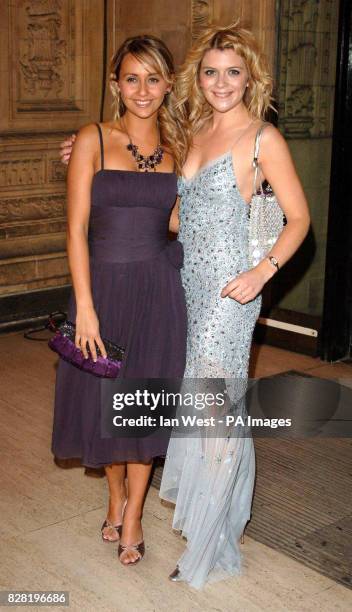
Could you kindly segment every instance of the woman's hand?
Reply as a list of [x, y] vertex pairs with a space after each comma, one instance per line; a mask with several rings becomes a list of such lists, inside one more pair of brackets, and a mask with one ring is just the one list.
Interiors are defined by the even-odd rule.
[[236, 278], [227, 283], [227, 285], [221, 290], [221, 298], [229, 297], [243, 304], [247, 303], [255, 298], [261, 291], [265, 283], [272, 277], [276, 270], [268, 260], [264, 260], [252, 269], [248, 271], [240, 273]]
[[68, 165], [71, 156], [72, 150], [73, 145], [76, 139], [76, 135], [72, 134], [69, 138], [61, 143], [60, 148], [60, 159], [63, 164]]
[[89, 307], [81, 310], [77, 309], [75, 344], [83, 353], [85, 358], [90, 357], [87, 348], [87, 342], [88, 344], [93, 361], [96, 362], [97, 358], [96, 345], [98, 346], [103, 357], [107, 357], [106, 351], [99, 332], [99, 322], [97, 316], [93, 307]]

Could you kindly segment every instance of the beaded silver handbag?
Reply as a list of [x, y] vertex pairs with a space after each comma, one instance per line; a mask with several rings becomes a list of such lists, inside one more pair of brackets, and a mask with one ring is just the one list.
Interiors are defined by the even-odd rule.
[[271, 249], [278, 238], [286, 222], [286, 218], [270, 185], [267, 182], [264, 188], [262, 182], [258, 185], [258, 179], [259, 165], [258, 161], [261, 137], [264, 129], [268, 123], [264, 123], [259, 129], [256, 135], [253, 160], [254, 174], [252, 199], [249, 204], [248, 216], [249, 220], [249, 261], [254, 267], [264, 258]]

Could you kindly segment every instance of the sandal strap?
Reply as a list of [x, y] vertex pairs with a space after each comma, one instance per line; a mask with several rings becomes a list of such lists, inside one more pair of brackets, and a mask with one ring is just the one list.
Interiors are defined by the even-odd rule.
[[131, 561], [128, 565], [133, 565], [134, 564], [139, 560], [143, 558], [145, 551], [144, 539], [138, 543], [130, 545], [124, 544], [119, 544], [118, 551], [118, 556], [121, 562], [121, 557], [124, 552], [129, 551], [137, 552], [139, 556], [138, 557], [135, 561]]
[[[104, 528], [108, 527], [112, 527], [118, 531], [121, 531], [122, 529], [122, 523], [118, 524], [119, 525], [114, 525], [106, 518], [101, 528], [101, 532]], [[122, 517], [123, 519], [125, 509], [127, 504], [127, 498], [124, 502], [122, 512]]]
[[133, 550], [140, 553], [140, 550], [139, 550], [142, 544], [144, 544], [144, 542], [143, 540], [138, 543], [129, 545], [125, 544], [120, 544], [119, 547], [122, 551], [123, 552], [127, 550]]
[[113, 525], [108, 519], [106, 519], [103, 524], [101, 528], [101, 532], [104, 528], [109, 527], [113, 528], [117, 531], [121, 530], [122, 524], [117, 525]]

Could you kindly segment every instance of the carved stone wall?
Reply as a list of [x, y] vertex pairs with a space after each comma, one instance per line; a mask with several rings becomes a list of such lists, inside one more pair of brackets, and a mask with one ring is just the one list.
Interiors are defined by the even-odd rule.
[[192, 0], [191, 24], [191, 28], [192, 40], [195, 40], [200, 34], [204, 28], [205, 28], [214, 21], [214, 0]]
[[[279, 127], [287, 139], [308, 199], [312, 220], [312, 232], [309, 238], [311, 246], [309, 250], [306, 243], [306, 259], [311, 258], [311, 262], [304, 275], [286, 294], [279, 306], [313, 315], [321, 315], [323, 306], [323, 297], [325, 270], [325, 262], [330, 176], [332, 133], [335, 87], [338, 17], [338, 3], [334, 0], [282, 0], [280, 20], [278, 78], [279, 88]], [[275, 282], [284, 288], [285, 284], [290, 285], [290, 275], [294, 274], [294, 260]], [[297, 253], [297, 265], [303, 264]]]
[[[108, 0], [108, 8], [109, 12], [108, 21], [110, 25], [109, 31], [108, 58], [127, 36], [143, 33], [153, 33], [164, 40], [174, 55], [176, 66], [181, 64], [191, 43], [208, 24], [213, 23], [224, 25], [232, 23], [239, 19], [243, 25], [251, 28], [257, 37], [261, 46], [268, 57], [270, 65], [274, 68], [276, 38], [275, 23], [275, 0], [211, 0], [162, 0], [135, 0], [132, 4], [124, 0]], [[104, 111], [105, 118], [110, 117], [111, 100], [108, 89]]]
[[[191, 40], [191, 0], [162, 0], [134, 0], [133, 3], [126, 0], [108, 0], [108, 44], [107, 53], [108, 63], [119, 45], [128, 37], [141, 34], [152, 34], [162, 39], [168, 46], [173, 54], [176, 66], [182, 63]], [[104, 108], [104, 118], [108, 120], [111, 116], [112, 99], [107, 86]]]
[[[66, 286], [70, 281], [65, 246], [65, 169], [59, 162], [59, 144], [65, 136], [88, 122], [99, 120], [102, 98], [103, 62], [104, 0], [1, 0], [0, 5], [0, 62], [2, 93], [0, 100], [0, 314], [2, 300], [29, 292]], [[228, 24], [240, 17], [255, 30], [272, 60], [275, 40], [274, 0], [177, 0], [107, 0], [107, 60], [126, 37], [140, 33], [152, 33], [162, 38], [173, 52], [177, 66], [182, 62], [193, 37], [209, 22]], [[104, 118], [111, 117], [111, 101], [107, 88], [105, 93]]]
[[290, 138], [329, 137], [332, 133], [333, 108], [335, 85], [337, 38], [338, 4], [335, 0], [283, 0], [281, 9], [279, 82], [280, 124], [286, 136]]
[[270, 65], [274, 70], [275, 62], [276, 32], [276, 0], [240, 0], [192, 0], [192, 39], [196, 38], [200, 31], [210, 23], [215, 23], [221, 25], [226, 25], [234, 23], [239, 19], [241, 25], [252, 30], [256, 37], [261, 47], [267, 56]]
[[5, 135], [1, 146], [0, 161], [0, 182], [2, 195], [0, 203], [0, 295], [4, 295], [65, 284], [69, 282], [65, 250], [65, 168], [58, 166], [58, 146], [63, 134], [34, 134], [22, 135], [14, 133]]
[[4, 0], [0, 5], [1, 39], [2, 43], [0, 59], [3, 95], [0, 104], [0, 187], [1, 191], [0, 212], [0, 297], [12, 294], [65, 285], [70, 282], [65, 247], [65, 170], [58, 158], [59, 145], [65, 134], [90, 121], [98, 119], [101, 94], [97, 86], [102, 81], [102, 4], [91, 0]]

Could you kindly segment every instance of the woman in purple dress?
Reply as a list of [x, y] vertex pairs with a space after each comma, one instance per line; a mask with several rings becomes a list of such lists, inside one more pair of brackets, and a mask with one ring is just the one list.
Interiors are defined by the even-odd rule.
[[[179, 270], [182, 264], [182, 247], [178, 241], [168, 242], [170, 215], [177, 196], [177, 179], [175, 170], [181, 168], [183, 146], [176, 136], [183, 133], [176, 125], [172, 89], [174, 68], [171, 54], [161, 41], [151, 36], [141, 36], [126, 40], [113, 58], [111, 87], [116, 107], [115, 120], [106, 123], [86, 125], [78, 134], [68, 169], [68, 211], [67, 248], [73, 286], [67, 317], [76, 324], [76, 344], [87, 357], [89, 352], [96, 359], [96, 346], [106, 355], [102, 338], [107, 338], [126, 349], [121, 378], [182, 378], [185, 364], [186, 329], [186, 310]], [[136, 563], [145, 554], [141, 521], [144, 501], [154, 456], [166, 455], [168, 440], [166, 435], [140, 437], [102, 438], [100, 428], [101, 411], [100, 394], [102, 380], [60, 359], [57, 373], [52, 448], [54, 455], [60, 459], [78, 457], [85, 466], [105, 468], [109, 489], [109, 508], [101, 530], [103, 539], [110, 542], [120, 540], [119, 557], [123, 564]], [[124, 484], [127, 475], [128, 491]]]

